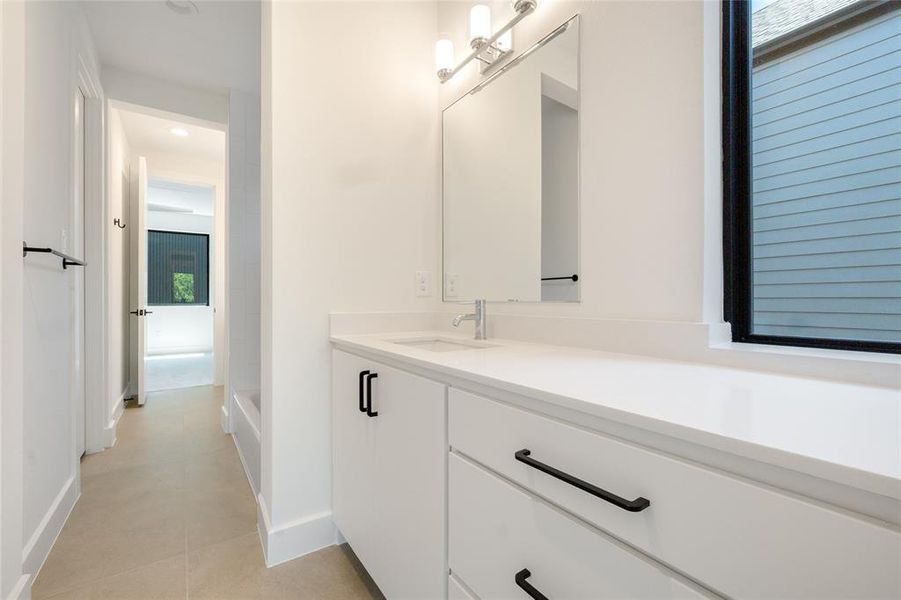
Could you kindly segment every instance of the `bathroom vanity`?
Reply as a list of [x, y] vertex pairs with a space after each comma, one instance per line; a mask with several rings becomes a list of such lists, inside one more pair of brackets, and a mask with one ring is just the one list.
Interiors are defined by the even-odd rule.
[[901, 592], [901, 477], [897, 391], [588, 350], [497, 340], [476, 342], [440, 333], [333, 336], [334, 522], [388, 598], [682, 598], [686, 597], [897, 598]]

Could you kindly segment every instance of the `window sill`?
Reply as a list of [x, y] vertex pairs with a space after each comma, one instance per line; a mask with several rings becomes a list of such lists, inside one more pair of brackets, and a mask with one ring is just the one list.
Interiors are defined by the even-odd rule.
[[774, 369], [789, 374], [886, 387], [901, 388], [901, 356], [895, 354], [844, 350], [815, 348], [721, 341], [711, 342], [708, 351], [734, 364], [740, 364], [749, 368]]

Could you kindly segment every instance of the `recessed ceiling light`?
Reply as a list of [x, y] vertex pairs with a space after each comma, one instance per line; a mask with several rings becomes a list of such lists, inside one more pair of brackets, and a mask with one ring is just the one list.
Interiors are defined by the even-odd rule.
[[186, 16], [199, 14], [199, 9], [195, 2], [188, 0], [166, 0], [165, 3], [168, 8], [177, 14]]
[[183, 128], [179, 127], [174, 127], [169, 130], [171, 134], [172, 134], [178, 137], [187, 137], [189, 134], [187, 130]]

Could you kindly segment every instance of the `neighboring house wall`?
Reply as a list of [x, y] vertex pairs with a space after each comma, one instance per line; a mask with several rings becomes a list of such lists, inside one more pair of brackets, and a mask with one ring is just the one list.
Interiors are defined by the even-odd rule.
[[894, 341], [901, 330], [901, 132], [901, 11], [897, 11], [756, 67], [753, 74], [753, 99], [754, 333], [770, 335]]

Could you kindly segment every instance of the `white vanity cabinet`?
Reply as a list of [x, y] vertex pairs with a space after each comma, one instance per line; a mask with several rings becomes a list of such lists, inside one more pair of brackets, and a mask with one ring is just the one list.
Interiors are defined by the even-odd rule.
[[333, 441], [333, 516], [335, 523], [387, 598], [446, 598], [447, 575], [445, 533], [447, 460], [445, 386], [385, 365], [336, 350], [332, 357]]
[[551, 403], [493, 387], [460, 374], [385, 357], [394, 367], [336, 349], [333, 354], [334, 520], [387, 598], [472, 600], [566, 598], [619, 599], [734, 598], [901, 598], [901, 536], [898, 526], [742, 474], [716, 468], [604, 431], [599, 422], [589, 427], [571, 414], [558, 414]]

